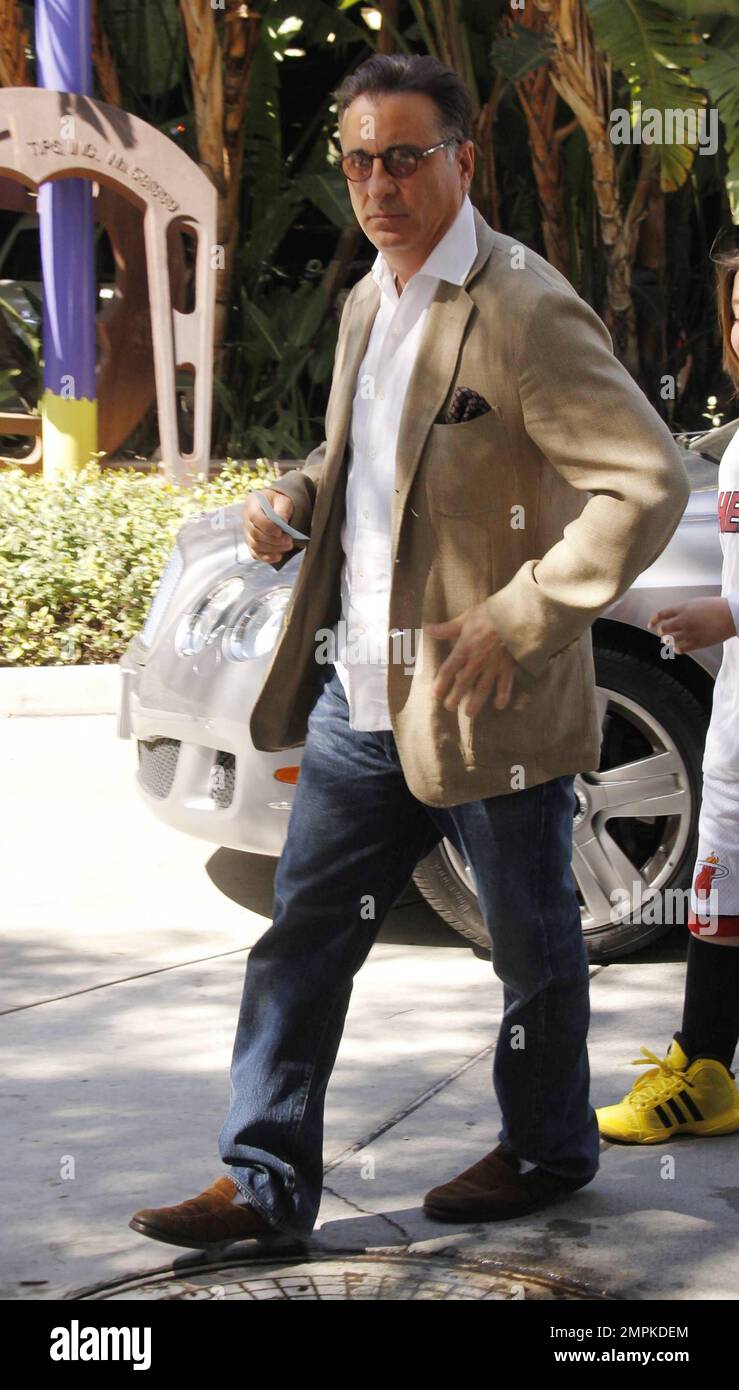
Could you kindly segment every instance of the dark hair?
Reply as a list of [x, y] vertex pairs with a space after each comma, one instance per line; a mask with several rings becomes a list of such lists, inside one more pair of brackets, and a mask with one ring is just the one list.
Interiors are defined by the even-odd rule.
[[739, 270], [739, 248], [724, 252], [715, 257], [716, 273], [716, 293], [719, 323], [723, 347], [723, 369], [732, 381], [735, 396], [739, 397], [739, 359], [731, 343], [731, 333], [734, 323], [734, 315], [732, 304], [734, 280]]
[[388, 93], [417, 92], [427, 94], [433, 101], [439, 114], [440, 134], [442, 138], [454, 137], [463, 142], [473, 138], [474, 109], [469, 91], [458, 75], [436, 59], [428, 55], [375, 54], [364, 62], [342, 82], [338, 89], [332, 93], [337, 102], [337, 115], [339, 120], [350, 104], [358, 97], [365, 94], [376, 95]]

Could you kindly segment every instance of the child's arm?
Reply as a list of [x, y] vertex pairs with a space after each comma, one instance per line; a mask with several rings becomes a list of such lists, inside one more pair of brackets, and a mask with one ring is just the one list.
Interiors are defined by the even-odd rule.
[[663, 609], [653, 614], [647, 626], [659, 636], [668, 636], [674, 638], [674, 651], [678, 654], [717, 644], [737, 635], [739, 628], [739, 593], [728, 596], [692, 599], [673, 607]]
[[739, 634], [739, 593], [731, 593], [725, 596], [726, 603], [728, 603], [735, 632], [735, 634]]

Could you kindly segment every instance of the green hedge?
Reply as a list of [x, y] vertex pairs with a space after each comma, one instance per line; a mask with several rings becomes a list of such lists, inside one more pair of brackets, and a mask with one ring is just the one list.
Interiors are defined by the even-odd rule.
[[14, 467], [0, 471], [0, 666], [73, 664], [115, 662], [143, 622], [162, 571], [183, 521], [192, 514], [212, 511], [242, 499], [254, 485], [261, 486], [273, 476], [265, 459], [251, 465], [228, 460], [219, 474], [208, 482], [201, 476], [193, 488], [183, 488], [155, 474], [100, 469], [95, 462], [73, 477], [52, 481]]

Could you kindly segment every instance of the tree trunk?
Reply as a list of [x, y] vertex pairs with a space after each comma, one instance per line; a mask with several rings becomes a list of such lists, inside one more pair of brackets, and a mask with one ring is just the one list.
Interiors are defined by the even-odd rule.
[[215, 11], [209, 0], [179, 0], [185, 33], [195, 113], [198, 155], [201, 166], [216, 185], [218, 197], [218, 241], [223, 250], [223, 262], [217, 269], [214, 346], [216, 373], [223, 369], [231, 285], [240, 219], [239, 199], [244, 153], [246, 106], [252, 59], [258, 40], [262, 15], [239, 0], [227, 0], [223, 13], [224, 35], [222, 47], [219, 38]]
[[639, 335], [643, 381], [648, 395], [667, 420], [671, 420], [675, 409], [675, 398], [662, 399], [660, 386], [667, 364], [665, 285], [666, 281], [666, 199], [660, 184], [658, 164], [650, 158], [649, 147], [641, 145], [642, 166], [649, 179], [644, 218], [640, 225], [636, 254], [636, 263], [650, 274], [660, 309], [658, 317], [643, 315]]
[[224, 191], [222, 214], [222, 237], [225, 253], [225, 264], [217, 292], [216, 325], [216, 363], [222, 362], [232, 279], [240, 227], [240, 198], [245, 146], [247, 99], [254, 54], [258, 43], [262, 15], [235, 0], [226, 0], [223, 64]]
[[643, 190], [638, 189], [632, 204], [630, 221], [624, 218], [620, 203], [615, 148], [609, 137], [610, 109], [610, 69], [606, 56], [597, 47], [583, 0], [535, 0], [537, 7], [545, 14], [555, 47], [550, 69], [552, 83], [579, 121], [585, 133], [590, 153], [595, 197], [607, 264], [607, 302], [604, 319], [613, 337], [616, 354], [636, 379], [640, 376], [636, 320], [631, 291], [632, 239]]
[[97, 0], [93, 0], [92, 60], [102, 96], [102, 100], [116, 106], [121, 106], [121, 90], [113, 52], [108, 38], [101, 25]]
[[21, 6], [14, 0], [0, 0], [0, 85], [6, 87], [31, 85], [28, 73], [26, 50], [29, 44], [29, 36], [23, 27]]
[[[572, 128], [571, 122], [558, 131], [555, 125], [558, 97], [546, 65], [527, 74], [516, 83], [516, 89], [527, 123], [533, 171], [538, 193], [543, 236], [548, 261], [567, 277], [571, 275], [567, 212], [561, 160], [562, 141]], [[506, 22], [510, 32], [515, 24], [540, 32], [546, 28], [542, 13], [529, 7]]]

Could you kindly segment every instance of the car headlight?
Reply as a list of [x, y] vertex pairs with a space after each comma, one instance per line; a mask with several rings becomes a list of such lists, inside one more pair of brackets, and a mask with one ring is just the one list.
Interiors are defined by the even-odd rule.
[[144, 624], [139, 635], [143, 645], [150, 646], [153, 639], [178, 584], [184, 568], [184, 556], [176, 544], [163, 571]]
[[224, 656], [233, 661], [253, 659], [268, 654], [275, 647], [289, 600], [293, 590], [289, 587], [277, 587], [252, 602], [238, 617], [224, 635], [223, 644]]
[[225, 623], [225, 616], [235, 603], [243, 594], [244, 580], [237, 575], [221, 582], [210, 591], [198, 607], [193, 612], [185, 614], [181, 620], [175, 638], [175, 647], [179, 654], [187, 656], [196, 655], [218, 635]]

